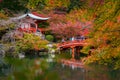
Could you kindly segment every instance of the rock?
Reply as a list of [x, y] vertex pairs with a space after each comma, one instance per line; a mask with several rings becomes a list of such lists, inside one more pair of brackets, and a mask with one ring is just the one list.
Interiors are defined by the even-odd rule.
[[47, 46], [50, 48], [54, 47], [53, 46], [53, 44], [48, 44]]
[[0, 44], [0, 49], [3, 49], [4, 47], [4, 45], [2, 44]]
[[49, 62], [53, 62], [53, 59], [51, 58], [47, 58], [46, 61]]
[[5, 51], [4, 50], [0, 50], [0, 58], [5, 57]]
[[17, 30], [15, 31], [14, 32], [14, 37], [18, 39], [24, 38], [22, 37], [24, 36], [23, 32], [21, 32]]
[[48, 53], [54, 54], [55, 52], [55, 50], [51, 48], [49, 48]]
[[55, 54], [51, 54], [51, 58], [55, 58]]
[[10, 33], [5, 33], [7, 34], [3, 35], [2, 40], [2, 42], [6, 42], [4, 43], [9, 42], [15, 41], [14, 40], [13, 33], [12, 32], [8, 32]]
[[23, 36], [23, 33], [16, 30], [12, 31], [11, 31], [7, 33], [4, 35], [3, 34], [2, 41], [6, 43], [7, 42], [15, 42], [16, 37], [18, 39], [23, 38], [24, 34]]
[[13, 53], [15, 50], [15, 46], [10, 46], [8, 51], [9, 53]]
[[22, 52], [18, 54], [19, 59], [25, 58], [25, 54], [26, 53]]
[[5, 56], [5, 52], [4, 47], [6, 47], [2, 44], [0, 44], [0, 58]]

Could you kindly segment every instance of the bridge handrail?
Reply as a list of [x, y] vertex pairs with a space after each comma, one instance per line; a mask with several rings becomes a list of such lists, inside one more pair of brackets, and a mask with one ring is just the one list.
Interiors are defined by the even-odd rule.
[[59, 47], [63, 45], [73, 44], [78, 43], [85, 43], [85, 41], [83, 40], [75, 40], [73, 41], [67, 41], [59, 43], [58, 46]]

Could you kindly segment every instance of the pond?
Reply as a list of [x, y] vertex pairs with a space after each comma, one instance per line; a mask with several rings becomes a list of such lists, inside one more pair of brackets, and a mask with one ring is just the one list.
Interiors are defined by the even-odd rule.
[[42, 58], [36, 57], [38, 58], [26, 58], [22, 59], [14, 58], [8, 58], [0, 59], [0, 80], [120, 80], [120, 70], [112, 70], [104, 66], [98, 65], [94, 65], [96, 64], [88, 66], [85, 68], [76, 68], [72, 69], [71, 67], [62, 65], [61, 63], [58, 63], [55, 61], [50, 62], [46, 59], [48, 58]]

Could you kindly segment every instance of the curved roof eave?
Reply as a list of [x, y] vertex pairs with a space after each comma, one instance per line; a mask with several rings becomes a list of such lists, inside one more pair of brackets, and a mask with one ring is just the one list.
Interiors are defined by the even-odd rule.
[[26, 14], [23, 15], [18, 17], [12, 18], [13, 19], [21, 19], [26, 17], [28, 15]]
[[48, 20], [50, 17], [45, 18], [37, 16], [33, 14], [29, 13], [28, 13], [26, 14], [25, 14], [21, 16], [14, 18], [12, 19], [21, 19], [27, 17], [25, 16], [29, 16], [31, 18], [39, 20]]
[[45, 18], [34, 15], [30, 13], [28, 13], [28, 16], [34, 19], [41, 20], [47, 20], [51, 17]]

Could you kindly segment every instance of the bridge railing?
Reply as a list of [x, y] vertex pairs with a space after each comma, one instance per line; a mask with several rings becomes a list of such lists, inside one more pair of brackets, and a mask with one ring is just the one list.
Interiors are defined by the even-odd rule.
[[63, 45], [71, 44], [78, 43], [84, 43], [86, 41], [82, 40], [74, 40], [72, 41], [65, 41], [58, 44], [58, 48], [59, 47]]

